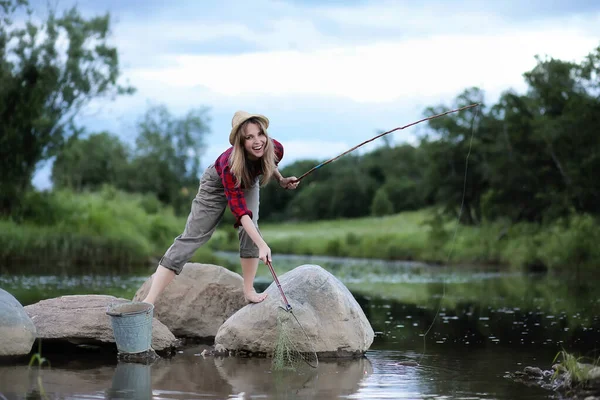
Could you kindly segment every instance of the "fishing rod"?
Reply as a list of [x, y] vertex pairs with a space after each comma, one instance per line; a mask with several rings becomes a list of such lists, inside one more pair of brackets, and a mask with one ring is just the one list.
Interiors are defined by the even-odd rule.
[[396, 128], [380, 134], [355, 146], [354, 147], [335, 157], [319, 164], [308, 171], [298, 178], [293, 183], [299, 182], [301, 180], [305, 177], [321, 167], [330, 163], [349, 153], [366, 144], [392, 132], [405, 129], [414, 125], [443, 116], [448, 114], [457, 112], [472, 108], [480, 105], [479, 103], [475, 103], [460, 108], [448, 111], [435, 115], [428, 117], [401, 127]]

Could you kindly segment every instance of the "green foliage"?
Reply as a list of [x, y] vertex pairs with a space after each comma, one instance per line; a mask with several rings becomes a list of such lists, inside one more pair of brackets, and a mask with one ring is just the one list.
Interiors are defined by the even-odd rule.
[[388, 196], [388, 195], [384, 188], [379, 188], [376, 192], [371, 205], [371, 214], [374, 216], [382, 216], [392, 214], [394, 210], [394, 207]]
[[560, 372], [568, 372], [571, 379], [571, 385], [574, 386], [582, 385], [590, 380], [590, 372], [600, 364], [600, 358], [591, 361], [591, 363], [585, 363], [586, 358], [582, 357], [578, 357], [564, 350], [557, 353], [557, 354], [552, 362], [560, 361], [559, 367], [554, 371], [553, 380], [557, 378]]
[[[35, 362], [40, 370], [44, 363], [47, 363], [50, 367], [50, 361], [44, 357], [42, 357], [42, 352], [41, 339], [37, 339], [38, 343], [38, 353], [33, 354], [28, 365], [29, 370]], [[48, 399], [48, 398], [43, 385], [42, 377], [38, 373], [37, 380], [37, 389], [36, 398]]]
[[78, 194], [68, 190], [59, 190], [49, 193], [32, 192], [27, 194], [22, 210], [27, 222], [18, 224], [10, 221], [0, 221], [0, 259], [7, 263], [11, 261], [34, 262], [38, 261], [93, 265], [110, 264], [127, 266], [145, 264], [153, 257], [160, 257], [183, 228], [186, 220], [176, 217], [171, 209], [162, 207], [154, 213], [148, 213], [142, 205], [148, 202], [148, 196], [132, 195], [120, 192], [109, 186], [105, 186], [101, 191], [93, 193], [89, 192]]
[[78, 191], [87, 190], [95, 190], [106, 184], [121, 186], [126, 182], [127, 163], [129, 158], [129, 151], [119, 138], [106, 132], [89, 135], [85, 140], [77, 137], [71, 137], [67, 142], [64, 149], [59, 153], [53, 165], [52, 172], [52, 180], [54, 187], [59, 189], [66, 188]]
[[[296, 194], [289, 203], [286, 208], [288, 212], [286, 216], [289, 218], [301, 220], [317, 220], [327, 218], [330, 212], [331, 196], [331, 191], [326, 183], [316, 182], [311, 182], [303, 186], [302, 190], [298, 190]], [[261, 196], [261, 204], [269, 204], [268, 198], [265, 199], [266, 196]]]
[[[574, 213], [600, 215], [595, 171], [600, 168], [600, 105], [598, 77], [600, 70], [600, 47], [592, 51], [580, 64], [538, 57], [536, 66], [523, 75], [529, 88], [525, 94], [518, 94], [511, 90], [505, 91], [496, 104], [486, 105], [483, 91], [477, 88], [469, 88], [460, 93], [450, 106], [441, 105], [427, 108], [424, 113], [428, 116], [476, 103], [481, 106], [430, 120], [417, 146], [403, 145], [392, 146], [391, 142], [369, 153], [359, 156], [351, 154], [323, 167], [305, 179], [293, 196], [273, 190], [265, 193], [261, 202], [265, 219], [313, 220], [362, 217], [389, 213], [389, 205], [385, 197], [391, 202], [395, 213], [439, 205], [450, 218], [459, 218], [462, 224], [476, 226], [488, 222], [507, 219], [513, 224], [522, 222], [541, 223], [566, 217]], [[283, 169], [282, 174], [299, 176], [319, 163], [302, 161]], [[530, 241], [514, 245], [517, 253], [527, 254], [540, 243]], [[526, 264], [536, 264], [540, 259], [520, 260]]]
[[[93, 99], [103, 96], [131, 93], [133, 88], [122, 86], [117, 82], [120, 74], [117, 50], [109, 45], [110, 15], [85, 19], [74, 7], [59, 16], [51, 9], [43, 22], [37, 23], [26, 1], [3, 1], [4, 18], [0, 28], [0, 129], [2, 140], [0, 155], [0, 212], [9, 216], [30, 184], [30, 180], [38, 162], [50, 158], [60, 150], [69, 134], [77, 135], [78, 131], [74, 125], [74, 118], [81, 109]], [[24, 26], [14, 24], [15, 15], [23, 10], [28, 10]]]
[[600, 231], [598, 218], [588, 215], [574, 215], [555, 221], [544, 229], [539, 249], [542, 262], [552, 268], [559, 268], [562, 266], [570, 265], [576, 269], [589, 269], [597, 266], [598, 259], [600, 259], [600, 249], [597, 244], [600, 243]]
[[131, 192], [154, 193], [163, 203], [172, 205], [178, 214], [188, 213], [191, 202], [198, 188], [200, 155], [204, 147], [204, 137], [209, 131], [207, 109], [192, 109], [184, 116], [180, 118], [173, 116], [166, 107], [158, 105], [150, 107], [138, 122], [138, 134], [134, 156], [129, 167], [128, 179], [120, 187]]
[[37, 353], [33, 354], [28, 365], [30, 367], [29, 368], [37, 362], [38, 367], [42, 367], [44, 363], [50, 365], [50, 361], [44, 357], [42, 357], [42, 348], [41, 339], [38, 339], [38, 349]]
[[[198, 189], [200, 153], [203, 149], [204, 136], [209, 132], [208, 124], [209, 120], [205, 109], [193, 109], [181, 118], [173, 116], [163, 105], [150, 107], [138, 122], [138, 133], [135, 150], [131, 150], [116, 137], [105, 132], [91, 135], [84, 139], [74, 137], [69, 140], [64, 149], [58, 156], [53, 166], [52, 179], [56, 188], [70, 188], [78, 191], [85, 190], [95, 190], [107, 184], [129, 192], [149, 194], [164, 204], [172, 206], [177, 215], [188, 214], [190, 203]], [[148, 202], [148, 206], [155, 207]]]
[[[519, 270], [531, 270], [548, 269], [555, 271], [576, 269], [582, 272], [595, 269], [600, 261], [600, 252], [597, 245], [600, 235], [600, 225], [595, 217], [578, 215], [544, 224], [523, 222], [512, 225], [509, 220], [482, 223], [476, 226], [458, 226], [455, 219], [445, 217], [435, 209], [425, 209], [414, 212], [407, 212], [378, 218], [372, 217], [341, 220], [329, 220], [281, 225], [270, 223], [261, 225], [261, 231], [275, 254], [325, 255], [347, 257], [399, 260], [415, 260], [447, 264], [504, 264]], [[231, 249], [235, 243], [232, 238]]]

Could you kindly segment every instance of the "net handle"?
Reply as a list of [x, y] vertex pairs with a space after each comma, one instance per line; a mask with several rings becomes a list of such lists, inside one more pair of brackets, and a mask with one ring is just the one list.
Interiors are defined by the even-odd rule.
[[279, 290], [285, 304], [286, 305], [285, 310], [289, 312], [290, 310], [291, 312], [292, 308], [287, 299], [284, 293], [280, 283], [275, 272], [271, 262], [269, 259], [266, 263], [269, 268], [275, 282]]

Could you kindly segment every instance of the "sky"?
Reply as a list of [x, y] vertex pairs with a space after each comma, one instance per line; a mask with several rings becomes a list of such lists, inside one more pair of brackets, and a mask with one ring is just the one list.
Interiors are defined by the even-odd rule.
[[[227, 147], [232, 115], [238, 110], [266, 115], [270, 120], [269, 134], [284, 144], [285, 154], [281, 167], [300, 159], [326, 160], [377, 134], [422, 119], [427, 107], [441, 105], [451, 107], [456, 96], [469, 87], [478, 87], [484, 91], [486, 103], [493, 104], [505, 90], [526, 91], [523, 73], [536, 66], [536, 55], [579, 62], [600, 44], [600, 3], [596, 0], [531, 0], [527, 1], [441, 0], [400, 1], [306, 0], [269, 1], [265, 0], [175, 1], [149, 0], [55, 0], [59, 10], [76, 5], [86, 17], [110, 12], [112, 20], [111, 44], [118, 48], [122, 70], [121, 83], [131, 84], [138, 90], [131, 96], [93, 101], [78, 119], [89, 133], [106, 130], [131, 143], [136, 138], [135, 123], [152, 103], [165, 105], [175, 116], [183, 116], [189, 109], [207, 107], [210, 128], [201, 162], [205, 168]], [[420, 125], [390, 134], [392, 142], [413, 142], [421, 129]], [[33, 182], [40, 189], [50, 188], [50, 162], [39, 167]], [[33, 0], [35, 12], [44, 15], [47, 1]], [[363, 148], [367, 151], [383, 143], [376, 141]]]

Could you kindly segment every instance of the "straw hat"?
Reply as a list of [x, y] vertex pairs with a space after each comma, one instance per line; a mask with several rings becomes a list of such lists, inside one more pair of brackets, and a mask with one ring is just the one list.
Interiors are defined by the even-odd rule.
[[268, 128], [269, 124], [268, 118], [262, 115], [258, 114], [251, 114], [245, 111], [237, 111], [234, 115], [232, 119], [232, 129], [229, 138], [230, 144], [234, 145], [234, 139], [237, 131], [240, 125], [242, 124], [247, 120], [251, 118], [255, 118], [261, 120], [265, 126], [265, 128]]

